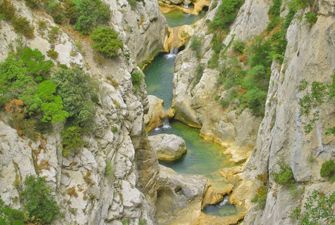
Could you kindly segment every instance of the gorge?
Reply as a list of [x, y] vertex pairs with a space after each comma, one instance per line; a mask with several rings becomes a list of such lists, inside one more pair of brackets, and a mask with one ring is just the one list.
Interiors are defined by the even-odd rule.
[[335, 101], [335, 2], [331, 0], [34, 0], [0, 0], [0, 225], [234, 225], [331, 225], [335, 223]]

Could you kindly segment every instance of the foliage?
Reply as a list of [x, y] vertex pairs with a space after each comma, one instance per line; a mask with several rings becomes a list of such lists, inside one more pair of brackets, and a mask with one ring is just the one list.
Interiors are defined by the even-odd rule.
[[29, 38], [33, 38], [34, 36], [34, 28], [26, 18], [21, 16], [18, 16], [15, 8], [11, 2], [7, 0], [3, 0], [0, 4], [0, 18], [3, 17], [3, 18], [11, 23], [13, 27], [16, 32], [22, 34], [26, 37]]
[[22, 97], [23, 100], [27, 106], [27, 110], [28, 114], [32, 115], [33, 114], [40, 113], [44, 116], [41, 117], [42, 122], [50, 122], [54, 123], [61, 122], [65, 121], [69, 114], [64, 110], [62, 98], [56, 94], [56, 90], [57, 86], [53, 81], [49, 80], [45, 80], [38, 84], [35, 91], [32, 95], [26, 95]]
[[95, 114], [95, 102], [97, 102], [96, 87], [93, 82], [89, 75], [82, 70], [78, 68], [61, 68], [52, 76], [52, 80], [57, 84], [57, 93], [62, 97], [64, 108], [69, 114], [68, 122], [77, 126], [88, 129], [92, 126]]
[[140, 87], [142, 83], [143, 79], [143, 75], [140, 71], [136, 71], [131, 74], [131, 78], [133, 86], [136, 89], [134, 90], [139, 90]]
[[22, 211], [15, 209], [12, 208], [6, 205], [5, 204], [2, 200], [1, 198], [0, 200], [0, 224], [3, 225], [24, 225], [24, 214]]
[[241, 41], [237, 40], [236, 40], [233, 45], [233, 50], [237, 53], [242, 54], [244, 52], [245, 48], [245, 43]]
[[323, 177], [333, 180], [335, 180], [335, 161], [333, 160], [327, 160], [329, 161], [325, 161], [322, 165], [320, 172], [321, 177]]
[[266, 186], [262, 186], [257, 189], [256, 194], [252, 200], [253, 203], [256, 203], [259, 208], [262, 209], [264, 208], [266, 204], [267, 192], [268, 191]]
[[28, 176], [25, 180], [24, 184], [25, 184], [24, 188], [21, 194], [24, 208], [28, 215], [30, 220], [35, 223], [47, 224], [51, 224], [60, 214], [60, 210], [54, 197], [52, 194], [51, 189], [44, 178], [37, 177], [33, 176]]
[[198, 84], [202, 77], [204, 70], [204, 68], [202, 64], [198, 64], [198, 66], [196, 68], [195, 73], [195, 77], [193, 87], [197, 84]]
[[244, 1], [242, 0], [224, 0], [226, 1], [222, 1], [221, 5], [219, 6], [215, 16], [213, 20], [210, 24], [210, 30], [214, 31], [215, 30], [219, 29], [220, 30], [227, 30], [229, 27], [234, 21], [237, 15], [239, 9], [242, 5]]
[[201, 57], [201, 48], [202, 42], [200, 38], [196, 36], [193, 36], [191, 40], [190, 48], [194, 51], [195, 51], [196, 55], [198, 59]]
[[316, 13], [314, 12], [308, 12], [305, 14], [305, 18], [307, 22], [311, 25], [315, 24], [316, 23], [318, 18]]
[[6, 20], [11, 21], [14, 17], [16, 13], [16, 10], [12, 3], [8, 0], [3, 0], [0, 4], [0, 15], [2, 15], [2, 17]]
[[304, 206], [305, 210], [303, 212], [300, 216], [300, 220], [299, 220], [301, 225], [312, 225], [319, 224], [330, 225], [335, 223], [335, 215], [333, 211], [334, 210], [335, 198], [335, 192], [329, 195], [326, 195], [317, 191], [313, 191], [311, 195], [308, 197], [306, 202]]
[[58, 57], [58, 53], [59, 52], [55, 51], [55, 49], [51, 48], [53, 49], [48, 50], [47, 55], [52, 59], [56, 60]]
[[288, 186], [289, 186], [295, 182], [294, 176], [292, 170], [289, 166], [285, 164], [282, 164], [281, 163], [279, 172], [275, 173], [273, 173], [273, 175], [275, 182], [281, 185]]
[[113, 176], [113, 169], [112, 165], [111, 160], [107, 160], [109, 161], [106, 161], [105, 174], [105, 176], [109, 177]]
[[219, 54], [217, 54], [214, 52], [208, 62], [208, 67], [212, 69], [214, 69], [218, 67], [219, 65]]
[[147, 225], [147, 223], [145, 219], [140, 219], [139, 221], [139, 225]]
[[137, 2], [141, 1], [139, 0], [128, 0], [128, 2], [132, 9], [135, 9], [137, 4]]
[[84, 141], [82, 139], [82, 130], [80, 127], [76, 126], [69, 126], [71, 127], [66, 127], [61, 133], [63, 149], [62, 154], [65, 157], [73, 156], [73, 155], [77, 154], [84, 145]]
[[119, 51], [123, 46], [122, 42], [119, 38], [117, 32], [115, 32], [112, 28], [108, 27], [98, 27], [93, 31], [91, 35], [91, 39], [93, 40], [93, 49], [100, 53], [106, 57], [111, 58], [117, 56]]
[[100, 0], [77, 0], [79, 1], [75, 1], [75, 13], [73, 17], [72, 22], [74, 25], [75, 29], [82, 33], [83, 34], [88, 34], [92, 32], [93, 28], [98, 26], [101, 25], [107, 25], [110, 19], [110, 13], [108, 5], [107, 5]]

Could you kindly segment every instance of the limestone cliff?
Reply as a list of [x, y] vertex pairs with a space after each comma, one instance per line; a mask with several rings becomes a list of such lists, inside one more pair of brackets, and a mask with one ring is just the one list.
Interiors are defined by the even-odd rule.
[[[52, 187], [57, 201], [61, 206], [61, 212], [64, 216], [58, 219], [54, 224], [111, 224], [118, 225], [125, 221], [131, 224], [138, 224], [144, 221], [148, 224], [154, 224], [154, 209], [153, 204], [156, 197], [158, 170], [158, 163], [155, 154], [148, 145], [143, 123], [143, 116], [149, 108], [144, 83], [138, 91], [133, 88], [131, 80], [131, 74], [134, 70], [138, 70], [137, 63], [142, 63], [162, 48], [166, 24], [165, 19], [161, 16], [157, 2], [148, 0], [138, 2], [136, 9], [132, 9], [127, 1], [116, 0], [105, 0], [111, 11], [110, 25], [118, 32], [125, 45], [124, 50], [120, 57], [113, 59], [106, 59], [95, 54], [90, 46], [90, 40], [67, 27], [56, 25], [50, 16], [40, 10], [32, 10], [25, 5], [24, 1], [11, 1], [21, 16], [25, 16], [35, 29], [35, 38], [27, 39], [15, 32], [11, 24], [0, 20], [0, 60], [4, 60], [9, 52], [17, 46], [22, 45], [38, 49], [45, 55], [52, 48], [58, 53], [58, 57], [52, 61], [69, 66], [78, 65], [88, 72], [98, 83], [98, 103], [94, 129], [85, 138], [86, 145], [76, 156], [67, 158], [62, 157], [62, 148], [60, 134], [61, 126], [54, 127], [52, 132], [41, 136], [36, 141], [20, 135], [8, 125], [8, 119], [1, 115], [0, 130], [0, 196], [6, 203], [15, 208], [20, 207], [20, 202], [16, 201], [19, 194], [17, 186], [22, 184], [26, 176], [31, 175], [44, 176]], [[58, 31], [56, 37], [51, 42], [50, 35], [55, 27]], [[106, 168], [107, 164], [111, 165], [111, 175], [106, 176]], [[41, 20], [45, 22], [46, 28], [42, 30], [38, 28]]]
[[[335, 47], [334, 43], [335, 11], [334, 1], [328, 0], [314, 1], [313, 6], [297, 10], [287, 30], [285, 37], [287, 44], [284, 49], [283, 63], [278, 60], [273, 60], [271, 68], [271, 75], [266, 100], [264, 117], [254, 117], [247, 108], [240, 112], [231, 107], [221, 107], [215, 97], [219, 92], [219, 98], [224, 97], [228, 92], [218, 85], [219, 69], [212, 68], [208, 65], [214, 53], [211, 44], [214, 32], [210, 32], [206, 26], [207, 22], [212, 21], [218, 7], [212, 2], [208, 15], [194, 26], [195, 33], [192, 38], [198, 37], [201, 41], [200, 50], [192, 46], [192, 39], [186, 48], [177, 56], [174, 81], [174, 95], [173, 106], [176, 111], [175, 118], [193, 126], [201, 128], [201, 132], [204, 136], [215, 140], [227, 146], [229, 151], [237, 161], [242, 159], [247, 161], [244, 168], [239, 168], [239, 178], [241, 182], [231, 195], [230, 200], [237, 205], [243, 205], [249, 210], [242, 224], [265, 225], [300, 224], [290, 216], [294, 210], [300, 210], [304, 214], [306, 201], [314, 190], [327, 194], [332, 193], [335, 189], [334, 184], [320, 176], [321, 165], [328, 160], [334, 160], [335, 138], [326, 131], [334, 125], [334, 103], [321, 101], [312, 110], [315, 116], [307, 116], [302, 113], [301, 100], [310, 92], [313, 82], [324, 84], [331, 84], [335, 69]], [[274, 3], [281, 1], [246, 0], [240, 9], [235, 21], [230, 27], [229, 32], [222, 42], [224, 49], [219, 53], [218, 68], [225, 65], [230, 57], [234, 56], [232, 45], [235, 39], [249, 44], [257, 35], [266, 40], [268, 35], [267, 30], [271, 21], [269, 10]], [[274, 174], [279, 172], [282, 164], [287, 164], [292, 173], [295, 187], [294, 191], [286, 186], [278, 184], [274, 179]], [[267, 191], [264, 209], [251, 201], [263, 185]], [[280, 17], [284, 18], [290, 13], [288, 1], [283, 1], [280, 10]], [[306, 15], [312, 7], [316, 14], [315, 24], [307, 21]], [[232, 178], [229, 171], [223, 170], [223, 176]], [[306, 85], [305, 89], [300, 88], [302, 84]], [[309, 127], [311, 120], [314, 125]], [[238, 60], [244, 61], [243, 57]]]

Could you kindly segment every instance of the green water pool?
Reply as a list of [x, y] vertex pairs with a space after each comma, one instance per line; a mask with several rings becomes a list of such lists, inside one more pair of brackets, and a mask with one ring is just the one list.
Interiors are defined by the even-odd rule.
[[[180, 122], [174, 121], [165, 121], [165, 125], [152, 131], [150, 135], [160, 134], [165, 133], [178, 135], [184, 139], [186, 143], [188, 152], [183, 158], [176, 162], [172, 163], [161, 163], [164, 165], [173, 169], [177, 172], [183, 174], [190, 174], [203, 175], [210, 179], [211, 183], [215, 186], [225, 185], [225, 180], [220, 174], [220, 169], [227, 167], [233, 166], [226, 154], [225, 156], [223, 147], [214, 143], [206, 141], [200, 137], [199, 130], [194, 128], [189, 127]], [[145, 81], [147, 85], [147, 91], [149, 95], [154, 95], [164, 100], [164, 108], [167, 109], [171, 106], [173, 95], [173, 78], [175, 59], [175, 54], [164, 54], [162, 53], [157, 55], [153, 61], [144, 69], [145, 77]], [[165, 15], [170, 26], [176, 26], [186, 24], [192, 24], [197, 18], [193, 16], [189, 16], [177, 11]], [[218, 205], [208, 206], [204, 211], [205, 213], [218, 216], [223, 216], [235, 214], [236, 210], [235, 206], [228, 204], [222, 206]]]
[[161, 53], [145, 68], [144, 73], [146, 74], [145, 79], [147, 86], [147, 90], [148, 94], [156, 96], [164, 100], [164, 108], [167, 109], [171, 106], [172, 100], [173, 86], [172, 81], [173, 83], [173, 74], [174, 70], [175, 56]]
[[186, 14], [181, 11], [177, 10], [164, 14], [165, 17], [170, 28], [171, 27], [175, 27], [183, 25], [190, 25], [194, 23], [205, 15], [205, 12], [202, 12], [198, 15], [194, 15]]

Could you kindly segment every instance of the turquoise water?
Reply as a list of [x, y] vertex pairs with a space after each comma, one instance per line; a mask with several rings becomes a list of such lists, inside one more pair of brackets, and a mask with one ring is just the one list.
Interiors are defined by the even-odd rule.
[[172, 86], [175, 58], [175, 56], [161, 53], [145, 68], [144, 73], [146, 74], [145, 79], [147, 86], [147, 90], [148, 94], [156, 96], [164, 100], [164, 108], [167, 109], [171, 106], [172, 101], [173, 85]]
[[[223, 147], [214, 143], [206, 141], [200, 137], [199, 130], [188, 126], [176, 121], [169, 121], [161, 128], [156, 128], [150, 135], [165, 133], [178, 135], [184, 139], [186, 143], [188, 152], [183, 158], [176, 162], [170, 163], [162, 163], [162, 164], [175, 170], [176, 172], [184, 174], [190, 174], [203, 175], [210, 179], [214, 185], [225, 185], [225, 180], [219, 173], [222, 168], [232, 166], [224, 152]], [[173, 78], [175, 59], [175, 55], [171, 54], [165, 54], [161, 53], [155, 57], [151, 64], [146, 67], [144, 71], [145, 75], [145, 81], [147, 85], [147, 91], [149, 95], [154, 95], [164, 100], [164, 108], [167, 109], [171, 106], [173, 94]], [[223, 216], [235, 214], [236, 209], [233, 205], [227, 204], [223, 206], [217, 205], [209, 206], [204, 209], [204, 212], [212, 215]], [[187, 16], [175, 14], [170, 17], [166, 14], [169, 24], [177, 24], [194, 23]]]
[[181, 11], [177, 10], [167, 13], [163, 14], [166, 18], [169, 27], [175, 27], [183, 25], [190, 25], [194, 23], [205, 15], [205, 12], [203, 12], [198, 15], [194, 15], [186, 14]]

